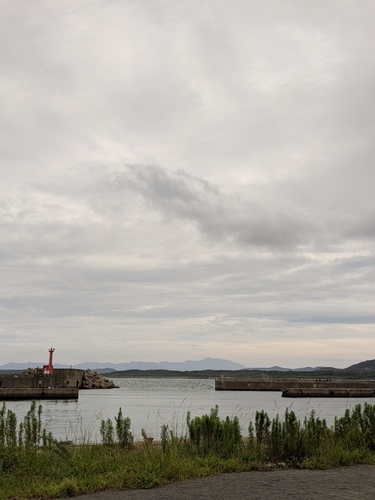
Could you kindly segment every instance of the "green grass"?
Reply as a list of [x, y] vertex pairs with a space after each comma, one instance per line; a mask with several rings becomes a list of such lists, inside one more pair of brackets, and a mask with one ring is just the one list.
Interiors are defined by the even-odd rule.
[[103, 421], [101, 431], [103, 444], [83, 444], [77, 446], [57, 441], [41, 427], [42, 408], [32, 402], [30, 409], [22, 423], [18, 424], [14, 414], [3, 406], [0, 410], [0, 500], [17, 499], [72, 497], [80, 494], [98, 491], [141, 488], [150, 488], [175, 481], [227, 472], [247, 471], [272, 464], [282, 467], [321, 468], [368, 463], [375, 464], [375, 406], [365, 403], [363, 409], [360, 404], [335, 421], [331, 429], [312, 412], [304, 421], [300, 422], [292, 411], [287, 411], [282, 418], [276, 417], [271, 420], [264, 411], [256, 412], [255, 421], [249, 423], [248, 436], [242, 436], [237, 417], [220, 419], [217, 406], [210, 413], [193, 419], [188, 414], [186, 425], [187, 430], [185, 436], [176, 436], [166, 425], [162, 426], [159, 443], [152, 443], [143, 431], [143, 442], [134, 444], [129, 418], [123, 417], [121, 409], [114, 423], [109, 420]]

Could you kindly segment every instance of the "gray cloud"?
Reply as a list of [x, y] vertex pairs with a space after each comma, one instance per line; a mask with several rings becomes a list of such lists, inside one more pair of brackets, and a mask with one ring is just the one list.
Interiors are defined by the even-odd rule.
[[257, 246], [287, 248], [293, 247], [299, 243], [306, 243], [305, 238], [309, 238], [308, 233], [314, 231], [311, 221], [299, 217], [291, 207], [279, 207], [277, 202], [270, 206], [262, 206], [259, 202], [237, 199], [233, 196], [226, 195], [206, 180], [192, 176], [183, 171], [171, 172], [156, 166], [128, 167], [126, 173], [117, 173], [113, 184], [126, 192], [130, 190], [142, 197], [145, 204], [153, 210], [157, 210], [165, 217], [185, 220], [196, 224], [205, 236]]
[[[353, 174], [352, 182], [342, 189], [339, 178], [335, 189], [335, 180], [331, 178], [332, 185], [326, 186], [327, 198], [319, 199], [319, 186], [314, 186], [317, 179], [310, 180], [309, 176], [301, 183], [295, 187], [295, 198], [277, 195], [272, 200], [272, 194], [278, 187], [267, 182], [266, 190], [270, 192], [263, 203], [257, 201], [257, 192], [254, 201], [225, 194], [206, 180], [192, 176], [183, 171], [171, 172], [157, 166], [128, 166], [125, 172], [115, 174], [113, 185], [127, 193], [132, 192], [141, 196], [145, 205], [167, 218], [175, 218], [195, 223], [204, 235], [248, 245], [270, 247], [276, 249], [308, 248], [341, 244], [349, 240], [359, 239], [372, 240], [374, 236], [373, 216], [375, 207], [370, 194], [363, 204], [363, 190], [371, 189], [367, 184], [369, 180], [368, 176], [362, 176], [359, 186]], [[305, 195], [307, 199], [301, 204], [301, 195]], [[330, 184], [329, 171], [325, 182]], [[256, 191], [249, 185], [249, 191]], [[315, 198], [314, 187], [318, 196]], [[324, 186], [321, 191], [324, 197]], [[284, 185], [288, 182], [283, 180]]]
[[0, 24], [1, 85], [0, 142], [0, 267], [1, 363], [37, 358], [53, 343], [61, 354], [60, 362], [82, 362], [81, 352], [93, 359], [117, 361], [228, 357], [248, 365], [348, 364], [365, 358], [375, 346], [373, 338], [374, 254], [374, 90], [374, 3], [336, 0], [219, 2], [137, 0], [34, 2], [0, 0], [2, 14]]

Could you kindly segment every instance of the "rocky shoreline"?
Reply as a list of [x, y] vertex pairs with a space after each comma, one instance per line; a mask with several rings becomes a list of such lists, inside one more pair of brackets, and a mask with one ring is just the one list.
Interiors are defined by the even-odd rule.
[[82, 385], [82, 389], [108, 389], [117, 388], [113, 381], [103, 376], [97, 372], [86, 369], [83, 374]]

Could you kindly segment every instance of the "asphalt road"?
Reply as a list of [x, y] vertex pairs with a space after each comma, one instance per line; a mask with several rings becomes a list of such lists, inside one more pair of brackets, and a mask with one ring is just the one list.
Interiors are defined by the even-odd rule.
[[295, 499], [320, 500], [330, 499], [345, 500], [375, 500], [375, 465], [360, 465], [360, 466], [337, 468], [324, 471], [310, 470], [286, 470], [254, 471], [242, 473], [225, 474], [190, 480], [185, 482], [179, 482], [149, 490], [128, 490], [117, 492], [107, 492], [92, 494], [76, 497], [76, 500], [190, 500], [287, 500]]

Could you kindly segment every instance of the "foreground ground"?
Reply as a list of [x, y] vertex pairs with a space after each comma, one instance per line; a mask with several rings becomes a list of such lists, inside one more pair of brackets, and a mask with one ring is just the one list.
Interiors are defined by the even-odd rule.
[[324, 499], [357, 500], [373, 500], [375, 496], [375, 465], [361, 465], [357, 466], [337, 468], [328, 470], [286, 470], [254, 471], [242, 473], [225, 474], [175, 483], [149, 490], [137, 490], [117, 492], [106, 492], [74, 497], [78, 500], [149, 500], [153, 499], [168, 500], [262, 500], [290, 500], [295, 499], [320, 500]]

